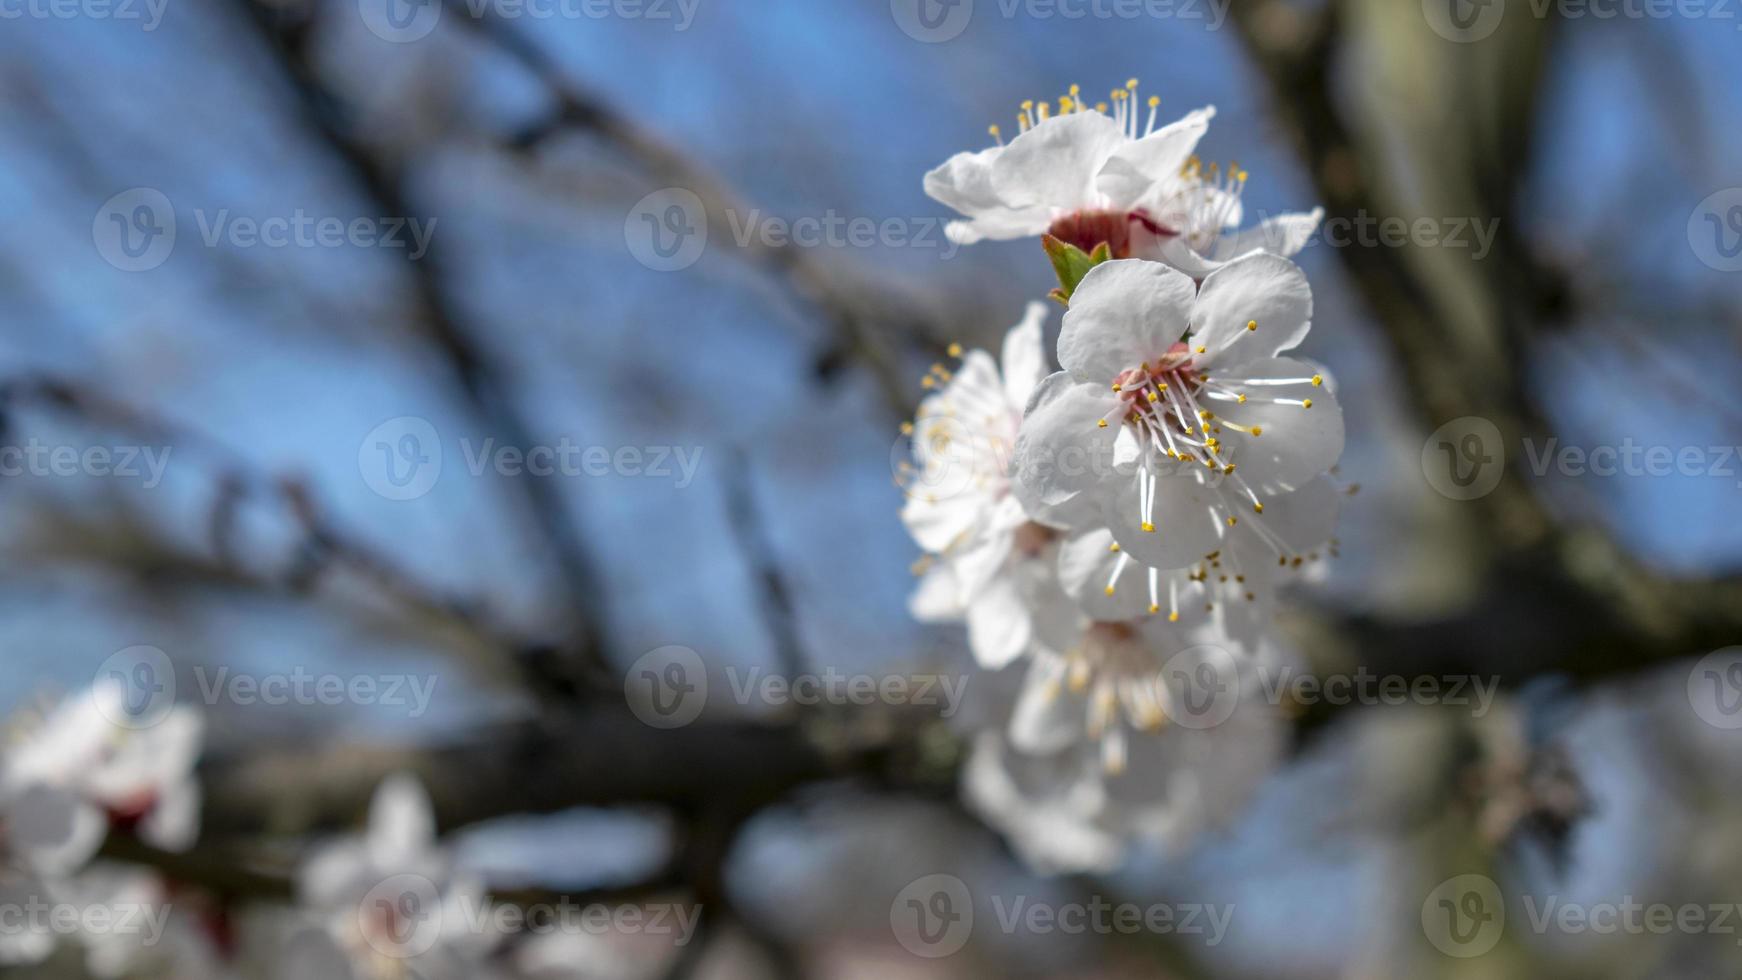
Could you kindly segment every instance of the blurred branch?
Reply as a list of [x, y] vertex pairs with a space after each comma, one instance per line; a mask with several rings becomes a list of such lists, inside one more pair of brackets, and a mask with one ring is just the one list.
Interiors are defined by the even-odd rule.
[[430, 794], [439, 826], [445, 831], [513, 813], [550, 813], [577, 807], [643, 803], [661, 805], [681, 814], [750, 813], [816, 781], [865, 777], [889, 789], [932, 793], [938, 789], [922, 769], [903, 765], [905, 749], [925, 736], [931, 716], [889, 725], [885, 739], [829, 748], [802, 725], [704, 719], [669, 731], [646, 726], [625, 706], [601, 703], [568, 717], [492, 726], [435, 746], [300, 746], [212, 757], [202, 774], [207, 790], [202, 826], [212, 837], [257, 832], [290, 835], [341, 828], [359, 821], [380, 781], [396, 772], [409, 772], [423, 782]]
[[730, 455], [725, 473], [726, 503], [729, 522], [759, 587], [763, 617], [771, 636], [776, 660], [789, 679], [804, 674], [809, 662], [799, 630], [798, 618], [787, 577], [780, 567], [776, 551], [757, 510], [751, 485], [752, 475], [748, 454], [741, 448], [735, 448]]
[[[312, 592], [328, 572], [341, 569], [362, 579], [393, 603], [421, 618], [441, 623], [465, 636], [474, 655], [485, 658], [491, 671], [519, 680], [520, 686], [536, 692], [549, 686], [533, 682], [536, 672], [548, 668], [548, 647], [493, 624], [483, 604], [422, 582], [408, 570], [346, 531], [326, 514], [313, 490], [297, 478], [260, 472], [235, 453], [202, 432], [152, 416], [67, 379], [39, 374], [0, 379], [0, 415], [8, 428], [17, 428], [19, 409], [33, 405], [144, 440], [195, 452], [215, 460], [214, 502], [207, 523], [215, 568], [196, 557], [174, 553], [161, 542], [148, 543], [145, 556], [123, 555], [124, 547], [96, 557], [106, 561], [150, 564], [157, 576], [176, 570], [205, 579], [222, 575], [263, 589]], [[261, 502], [287, 517], [299, 533], [284, 555], [251, 554], [241, 545], [238, 527], [240, 509], [250, 502]]]
[[[892, 415], [906, 418], [918, 395], [901, 373], [900, 344], [935, 357], [957, 330], [947, 318], [908, 295], [899, 283], [873, 279], [866, 273], [789, 242], [774, 244], [754, 239], [739, 246], [738, 253], [779, 281], [805, 306], [815, 310], [834, 330], [833, 344], [818, 357], [818, 368], [825, 376], [837, 371], [848, 358], [861, 362], [873, 376]], [[753, 213], [727, 181], [570, 79], [536, 44], [490, 13], [475, 13], [459, 0], [446, 0], [451, 21], [479, 36], [514, 59], [544, 86], [556, 105], [550, 116], [515, 133], [506, 146], [518, 154], [531, 154], [552, 137], [569, 129], [590, 134], [645, 171], [654, 187], [682, 187], [701, 198], [711, 227], [730, 227], [732, 217]]]
[[[1641, 564], [1601, 527], [1567, 525], [1529, 484], [1518, 446], [1550, 424], [1532, 394], [1529, 339], [1540, 323], [1565, 311], [1565, 282], [1534, 259], [1513, 203], [1528, 172], [1535, 108], [1557, 23], [1510, 17], [1503, 31], [1481, 44], [1455, 45], [1431, 33], [1415, 7], [1381, 0], [1333, 0], [1316, 13], [1268, 0], [1231, 7], [1232, 20], [1270, 90], [1272, 102], [1311, 175], [1331, 220], [1409, 216], [1396, 190], [1410, 182], [1424, 187], [1415, 196], [1465, 218], [1499, 221], [1494, 251], [1484, 262], [1392, 248], [1346, 247], [1336, 253], [1391, 347], [1407, 397], [1427, 430], [1469, 415], [1495, 423], [1512, 458], [1496, 491], [1458, 507], [1470, 530], [1460, 538], [1476, 556], [1477, 598], [1469, 606], [1432, 620], [1406, 621], [1366, 614], [1310, 624], [1309, 637], [1332, 662], [1347, 658], [1415, 673], [1499, 674], [1516, 684], [1545, 671], [1593, 678], [1711, 649], [1742, 637], [1742, 580], [1697, 581], [1666, 578]], [[1378, 92], [1355, 109], [1344, 106], [1332, 81], [1345, 55], [1365, 41], [1364, 55], [1390, 66], [1407, 66], [1416, 91], [1388, 92], [1386, 83], [1362, 86]], [[1422, 92], [1457, 102], [1458, 113], [1424, 116], [1410, 98]], [[1417, 170], [1406, 182], [1387, 162], [1398, 157]], [[1453, 161], [1435, 161], [1434, 153], [1463, 153]]]
[[[316, 63], [313, 21], [269, 0], [239, 0], [240, 5], [273, 56], [272, 61], [296, 95], [301, 117], [311, 131], [325, 141], [338, 161], [348, 168], [360, 191], [369, 196], [377, 213], [385, 217], [415, 218], [403, 190], [405, 173], [371, 149], [350, 122], [339, 97], [322, 82]], [[467, 326], [460, 303], [450, 295], [450, 285], [463, 279], [433, 239], [420, 260], [404, 250], [421, 322], [454, 373], [457, 382], [481, 421], [508, 446], [533, 446], [530, 429], [516, 402], [502, 368], [475, 339], [482, 331]], [[595, 571], [564, 500], [551, 480], [532, 477], [513, 480], [563, 581], [572, 620], [564, 653], [582, 675], [571, 682], [578, 686], [603, 683], [614, 672], [603, 657], [604, 604], [601, 578]]]

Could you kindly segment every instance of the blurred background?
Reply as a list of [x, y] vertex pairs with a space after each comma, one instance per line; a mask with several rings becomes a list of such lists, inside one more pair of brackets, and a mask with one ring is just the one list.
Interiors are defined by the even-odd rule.
[[[199, 894], [221, 922], [279, 900], [302, 843], [358, 827], [382, 778], [406, 769], [427, 786], [445, 842], [498, 892], [699, 906], [697, 939], [679, 946], [614, 936], [610, 956], [497, 957], [502, 976], [939, 977], [1727, 976], [1742, 973], [1737, 928], [1539, 928], [1545, 905], [1713, 907], [1741, 901], [1742, 658], [1742, 413], [1742, 12], [1722, 4], [1433, 0], [1047, 0], [492, 0], [11, 0], [0, 7], [0, 441], [0, 626], [12, 671], [0, 697], [19, 714], [158, 650], [174, 665], [175, 699], [204, 709], [203, 836], [188, 853], [104, 847]], [[957, 801], [960, 734], [937, 710], [731, 695], [770, 675], [906, 676], [967, 671], [961, 632], [920, 626], [907, 613], [914, 548], [890, 476], [925, 370], [951, 342], [989, 348], [1054, 282], [1035, 241], [953, 246], [920, 177], [1033, 99], [1116, 87], [1135, 74], [1170, 118], [1212, 103], [1219, 113], [1199, 153], [1249, 170], [1247, 218], [1324, 206], [1328, 221], [1301, 256], [1318, 304], [1305, 354], [1336, 372], [1349, 433], [1339, 554], [1324, 585], [1296, 596], [1284, 619], [1304, 674], [1496, 684], [1494, 700], [1294, 704], [1287, 757], [1239, 816], [1173, 853], [1141, 853], [1114, 876], [1037, 877]], [[1232, 909], [1224, 935], [1162, 929], [1068, 931], [1002, 924], [1015, 898], [1056, 907], [1098, 901]], [[917, 954], [890, 921], [899, 893], [936, 873], [965, 881], [979, 924], [950, 956]], [[653, 728], [624, 696], [625, 680], [670, 646], [699, 658], [715, 696], [682, 728]], [[1449, 953], [1429, 921], [1438, 884], [1468, 873], [1505, 897], [1503, 936]], [[303, 693], [271, 698], [227, 685], [232, 677], [309, 679]], [[65, 955], [17, 975], [83, 976], [91, 966]]]

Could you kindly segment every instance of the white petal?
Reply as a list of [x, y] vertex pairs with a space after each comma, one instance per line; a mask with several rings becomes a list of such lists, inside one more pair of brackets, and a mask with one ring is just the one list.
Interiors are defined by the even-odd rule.
[[1147, 136], [1121, 147], [1107, 160], [1097, 178], [1097, 188], [1116, 210], [1147, 210], [1155, 217], [1161, 217], [1159, 210], [1180, 184], [1180, 171], [1207, 130], [1209, 122], [1215, 115], [1215, 107], [1205, 107], [1159, 129]]
[[1002, 203], [1012, 208], [1049, 207], [1070, 211], [1097, 205], [1096, 176], [1110, 155], [1127, 139], [1114, 120], [1099, 112], [1078, 112], [1050, 118], [1013, 139], [990, 164], [992, 191]]
[[990, 670], [997, 670], [1012, 662], [1026, 650], [1032, 634], [1032, 620], [1015, 575], [1002, 575], [990, 582], [970, 604], [967, 611], [969, 645], [981, 667]]
[[[1260, 492], [1292, 490], [1328, 470], [1340, 457], [1344, 444], [1344, 424], [1338, 400], [1329, 384], [1314, 386], [1309, 381], [1298, 384], [1241, 386], [1239, 382], [1245, 379], [1309, 378], [1324, 371], [1311, 361], [1288, 358], [1272, 358], [1250, 363], [1233, 365], [1212, 375], [1212, 379], [1247, 393], [1248, 402], [1213, 401], [1215, 415], [1248, 428], [1258, 427], [1262, 434], [1256, 438], [1224, 426], [1222, 431], [1223, 457], [1237, 465], [1237, 474]], [[1266, 401], [1278, 398], [1312, 402], [1312, 408]]]
[[954, 574], [947, 563], [938, 563], [920, 577], [914, 591], [909, 598], [909, 611], [917, 621], [928, 623], [936, 623], [960, 621], [967, 609], [961, 600], [959, 588]]
[[1066, 502], [1071, 496], [1096, 485], [1111, 472], [1112, 449], [1118, 426], [1099, 427], [1098, 422], [1117, 406], [1110, 392], [1096, 385], [1079, 384], [1062, 371], [1045, 378], [1030, 401], [1016, 443], [1010, 471], [1013, 488], [1023, 507], [1032, 515]]
[[433, 811], [428, 795], [415, 777], [405, 773], [397, 773], [387, 778], [375, 792], [369, 816], [368, 845], [372, 861], [382, 870], [392, 872], [402, 871], [414, 865], [433, 845], [436, 836]]
[[1011, 742], [1021, 751], [1031, 753], [1049, 753], [1067, 747], [1084, 735], [1084, 703], [1065, 689], [1064, 664], [1059, 658], [1034, 658], [1025, 677], [1023, 688], [1011, 717], [1009, 732]]
[[141, 823], [140, 837], [158, 848], [174, 852], [185, 851], [195, 843], [198, 836], [202, 795], [198, 782], [190, 777], [166, 787]]
[[1288, 213], [1267, 219], [1257, 226], [1234, 234], [1222, 236], [1214, 249], [1214, 258], [1220, 262], [1229, 261], [1255, 251], [1260, 251], [1286, 257], [1295, 255], [1304, 248], [1318, 228], [1324, 213], [1321, 207], [1307, 213]]
[[1007, 404], [1018, 411], [1026, 406], [1036, 387], [1050, 372], [1043, 343], [1043, 328], [1048, 312], [1047, 306], [1039, 302], [1030, 302], [1025, 309], [1023, 320], [1009, 331], [1003, 343], [1002, 352], [1003, 383]]
[[1196, 280], [1202, 280], [1224, 263], [1208, 260], [1192, 249], [1183, 237], [1175, 236], [1160, 240], [1154, 251], [1143, 256], [1165, 264]]
[[1114, 540], [1111, 532], [1103, 528], [1075, 535], [1060, 546], [1059, 572], [1060, 584], [1091, 618], [1101, 621], [1117, 621], [1138, 618], [1148, 613], [1148, 568], [1127, 556], [1113, 596], [1107, 596], [1106, 589], [1124, 551], [1113, 551]]
[[959, 244], [971, 244], [984, 239], [1002, 240], [1041, 234], [1051, 223], [1051, 210], [1046, 208], [1010, 208], [1003, 203], [993, 189], [991, 181], [992, 165], [1004, 151], [1006, 147], [996, 146], [977, 152], [958, 153], [924, 177], [924, 189], [929, 196], [967, 216], [970, 221], [949, 223], [946, 227], [947, 238]]
[[1118, 491], [1104, 499], [1103, 516], [1115, 539], [1134, 559], [1161, 570], [1181, 569], [1192, 565], [1217, 548], [1219, 540], [1218, 519], [1211, 509], [1216, 494], [1189, 475], [1191, 464], [1180, 464], [1180, 474], [1159, 477], [1150, 522], [1156, 530], [1143, 532], [1139, 496], [1139, 483], [1136, 474], [1110, 482]]
[[941, 553], [972, 533], [979, 524], [983, 510], [978, 495], [961, 494], [949, 496], [933, 496], [922, 493], [923, 485], [912, 487], [900, 516], [916, 543], [928, 552]]
[[957, 582], [959, 594], [964, 602], [972, 604], [997, 576], [1003, 573], [1011, 558], [1014, 536], [1010, 529], [990, 529], [984, 533], [977, 535], [951, 551], [947, 557]]
[[1160, 359], [1186, 331], [1196, 289], [1191, 279], [1162, 264], [1136, 259], [1108, 261], [1092, 268], [1077, 287], [1063, 320], [1059, 345], [1060, 365], [1080, 382], [1108, 385], [1119, 372]]
[[1196, 359], [1205, 367], [1269, 357], [1298, 345], [1310, 328], [1313, 306], [1312, 292], [1303, 272], [1289, 259], [1265, 253], [1254, 253], [1226, 264], [1205, 278], [1192, 313], [1193, 346], [1205, 346], [1209, 353]]
[[957, 153], [923, 177], [923, 186], [926, 194], [935, 200], [964, 214], [970, 215], [1001, 205], [991, 186], [991, 166], [1002, 153], [1005, 147], [993, 146], [980, 151]]
[[[1287, 557], [1303, 555], [1324, 545], [1334, 535], [1342, 495], [1326, 478], [1320, 477], [1289, 493], [1265, 497], [1265, 511], [1259, 517], [1266, 529], [1281, 539], [1290, 548]], [[1269, 569], [1277, 564], [1278, 555], [1255, 531], [1232, 535], [1232, 546], [1243, 567]]]
[[1123, 839], [1099, 826], [1092, 818], [1095, 770], [1084, 763], [1084, 754], [1075, 750], [1042, 756], [1021, 755], [998, 734], [989, 732], [977, 736], [963, 769], [963, 795], [968, 806], [1001, 831], [1027, 864], [1041, 874], [1113, 870], [1119, 864], [1126, 846]]

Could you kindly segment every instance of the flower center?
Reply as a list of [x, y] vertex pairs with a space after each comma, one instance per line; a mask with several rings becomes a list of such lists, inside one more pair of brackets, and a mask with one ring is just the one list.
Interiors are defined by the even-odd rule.
[[1087, 252], [1092, 252], [1103, 242], [1107, 244], [1112, 258], [1130, 258], [1141, 248], [1158, 239], [1171, 237], [1179, 233], [1155, 220], [1143, 211], [1081, 210], [1058, 217], [1047, 231], [1050, 235]]
[[1170, 217], [1179, 224], [1187, 245], [1194, 251], [1202, 255], [1208, 254], [1217, 244], [1223, 231], [1233, 224], [1249, 174], [1232, 161], [1225, 172], [1216, 163], [1211, 163], [1206, 171], [1201, 160], [1193, 155], [1181, 171], [1182, 187], [1166, 208]]
[[[1153, 512], [1165, 459], [1203, 468], [1193, 471], [1202, 484], [1207, 473], [1231, 482], [1238, 494], [1248, 499], [1255, 514], [1263, 514], [1264, 506], [1258, 495], [1237, 472], [1222, 438], [1229, 433], [1254, 439], [1263, 435], [1261, 425], [1248, 426], [1217, 415], [1203, 406], [1212, 401], [1246, 403], [1250, 397], [1243, 387], [1303, 384], [1322, 385], [1322, 377], [1277, 379], [1258, 378], [1232, 382], [1212, 381], [1207, 370], [1197, 364], [1195, 357], [1208, 353], [1203, 344], [1193, 347], [1177, 342], [1159, 359], [1122, 372], [1112, 381], [1112, 390], [1118, 395], [1116, 407], [1097, 423], [1103, 428], [1117, 418], [1135, 438], [1140, 451], [1138, 464], [1140, 530], [1154, 533]], [[1258, 401], [1312, 408], [1312, 399], [1261, 397]], [[1228, 508], [1220, 508], [1217, 515], [1233, 528], [1239, 520]], [[1257, 321], [1248, 321], [1247, 330], [1257, 331]]]
[[1014, 547], [1017, 552], [1028, 557], [1035, 557], [1042, 553], [1046, 546], [1057, 537], [1057, 531], [1030, 520], [1018, 526], [1014, 532]]

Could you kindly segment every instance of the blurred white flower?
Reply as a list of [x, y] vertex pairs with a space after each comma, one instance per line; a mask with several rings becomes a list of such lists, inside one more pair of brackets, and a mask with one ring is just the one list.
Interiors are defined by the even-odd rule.
[[[963, 775], [963, 794], [970, 808], [1005, 835], [1027, 863], [1041, 872], [1113, 871], [1125, 861], [1131, 847], [1142, 844], [1173, 853], [1191, 842], [1199, 834], [1228, 824], [1279, 762], [1286, 730], [1281, 715], [1260, 697], [1250, 665], [1243, 665], [1229, 692], [1239, 695], [1219, 712], [1217, 722], [1198, 729], [1172, 726], [1136, 737], [1121, 746], [1118, 766], [1109, 768], [1105, 744], [1057, 737], [1051, 747], [1019, 748], [1018, 729], [981, 731], [974, 739]], [[1180, 698], [1188, 693], [1176, 686], [1169, 695]]]
[[64, 700], [40, 718], [17, 721], [15, 738], [0, 757], [0, 809], [5, 815], [4, 844], [13, 859], [45, 873], [70, 873], [94, 855], [111, 824], [133, 828], [146, 842], [169, 849], [185, 849], [197, 834], [199, 791], [193, 774], [203, 739], [203, 718], [193, 706], [177, 705], [157, 724], [139, 729], [119, 724], [121, 691], [112, 685], [101, 684]]
[[310, 855], [299, 873], [299, 892], [304, 905], [316, 913], [359, 979], [383, 980], [414, 975], [429, 978], [474, 976], [501, 938], [489, 926], [483, 882], [456, 869], [450, 855], [437, 841], [433, 811], [426, 792], [414, 777], [400, 773], [385, 780], [373, 797], [365, 836], [326, 844]]
[[916, 541], [931, 554], [915, 567], [922, 577], [910, 607], [921, 621], [967, 621], [971, 648], [982, 665], [994, 669], [1019, 657], [1031, 640], [1037, 616], [1045, 618], [1047, 601], [1056, 597], [1056, 588], [1048, 589], [1056, 556], [1056, 512], [1026, 511], [1012, 494], [1007, 468], [1025, 404], [1037, 383], [1049, 373], [1041, 335], [1047, 311], [1043, 304], [1030, 302], [1022, 322], [1010, 330], [1003, 344], [1002, 370], [984, 350], [968, 351], [956, 372], [935, 371], [927, 378], [943, 387], [922, 403], [912, 429], [914, 464], [902, 468], [902, 486], [909, 497], [901, 517]]

